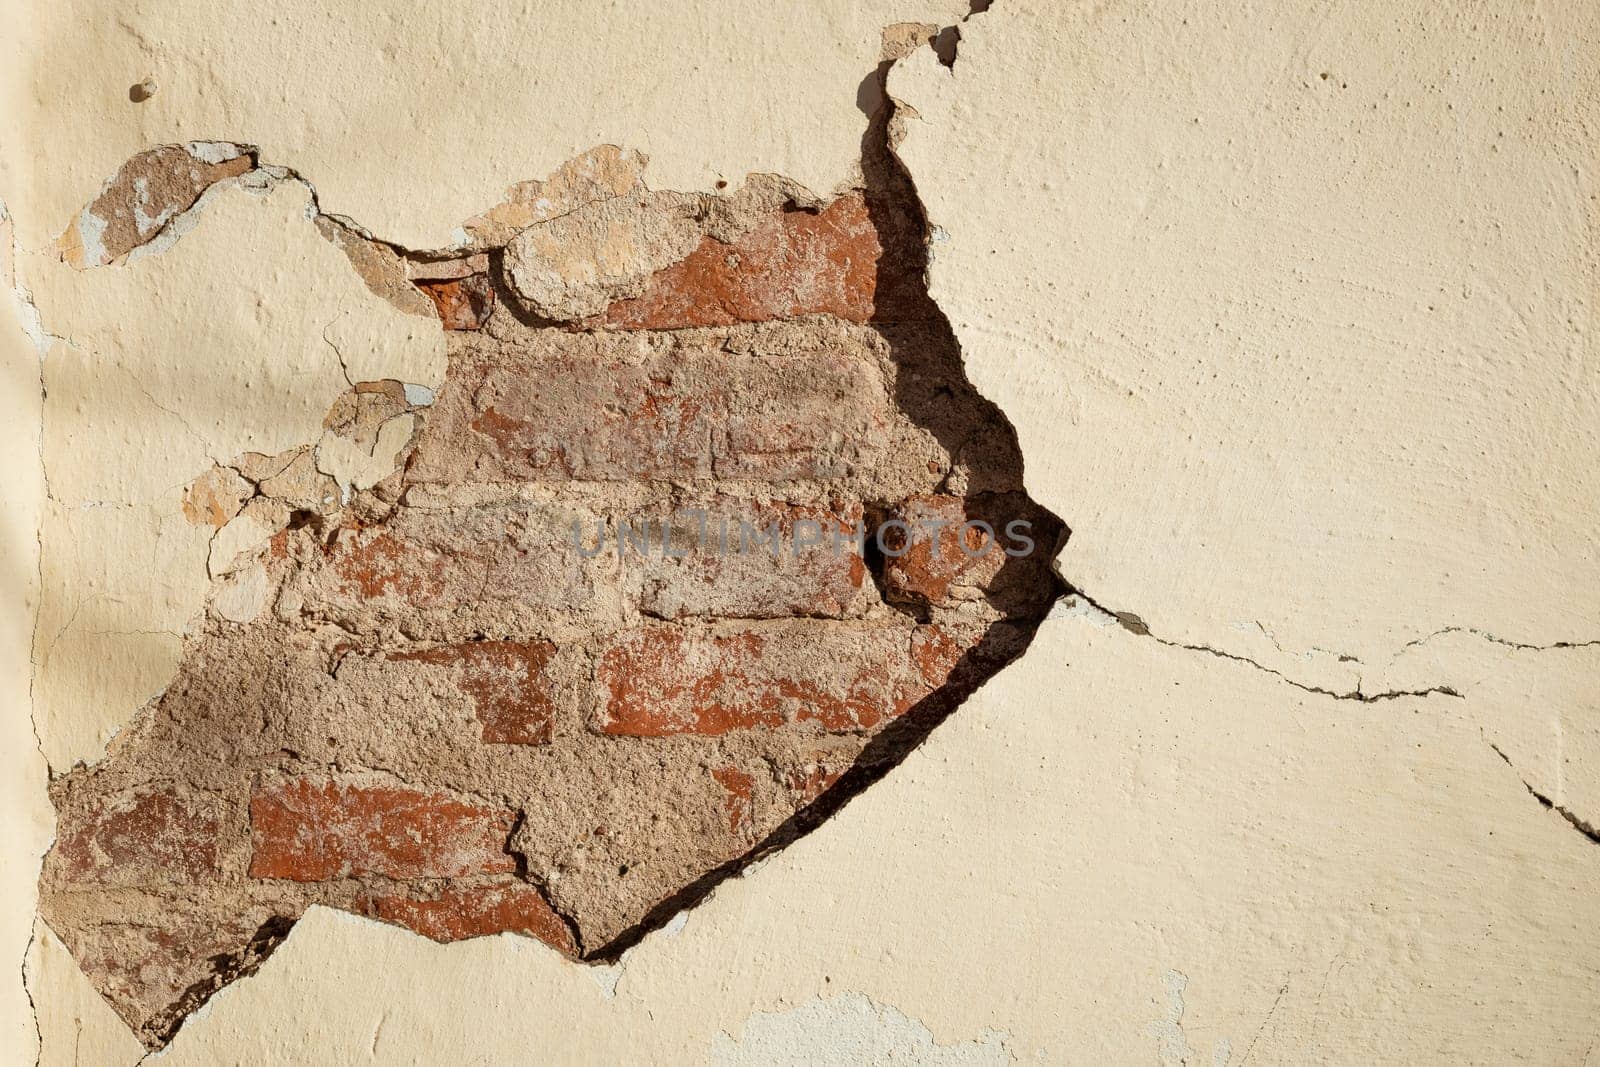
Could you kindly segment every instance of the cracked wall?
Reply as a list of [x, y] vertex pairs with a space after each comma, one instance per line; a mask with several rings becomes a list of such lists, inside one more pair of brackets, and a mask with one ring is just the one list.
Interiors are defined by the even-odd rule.
[[[631, 411], [571, 373], [531, 388], [517, 367], [624, 359], [597, 339], [692, 326], [673, 344], [624, 357], [694, 382], [697, 351], [782, 361], [824, 338], [844, 374], [899, 374], [910, 351], [950, 359], [1015, 423], [1030, 495], [1073, 526], [1058, 569], [1076, 589], [1016, 659], [890, 772], [805, 836], [749, 864], [686, 912], [656, 914], [601, 963], [574, 964], [540, 942], [572, 935], [493, 892], [476, 899], [508, 935], [460, 939], [462, 890], [507, 877], [509, 793], [495, 795], [488, 838], [452, 824], [461, 867], [383, 914], [361, 878], [295, 881], [221, 947], [223, 989], [185, 1022], [161, 1058], [196, 1063], [548, 1058], [1042, 1060], [1583, 1062], [1594, 1042], [1597, 621], [1593, 585], [1595, 21], [1583, 6], [1369, 12], [1116, 3], [1082, 8], [869, 9], [761, 16], [688, 4], [597, 43], [585, 18], [551, 10], [535, 35], [521, 21], [371, 26], [358, 40], [296, 11], [270, 28], [226, 11], [65, 9], [27, 22], [4, 143], [65, 142], [45, 159], [0, 153], [0, 180], [20, 223], [24, 326], [46, 343], [45, 459], [53, 501], [47, 515], [34, 714], [66, 811], [95, 812], [95, 777], [140, 813], [136, 766], [184, 770], [194, 755], [182, 698], [294, 643], [214, 644], [215, 633], [285, 626], [261, 605], [317, 583], [392, 527], [425, 542], [461, 529], [440, 518], [490, 506], [597, 513], [544, 433], [586, 407]], [[509, 649], [448, 608], [473, 575], [384, 544], [348, 576], [378, 610], [311, 597], [311, 615], [355, 631], [310, 674], [324, 694], [261, 731], [245, 698], [221, 737], [294, 738], [238, 772], [290, 785], [258, 794], [264, 829], [361, 799], [394, 811], [394, 753], [555, 752], [566, 735], [517, 689], [530, 674], [566, 679], [568, 650]], [[929, 223], [930, 291], [959, 343], [896, 340], [845, 273], [804, 256], [820, 232], [849, 234], [883, 25], [889, 33], [902, 158]], [[16, 1024], [47, 1061], [134, 1062], [146, 1053], [49, 926], [38, 926]], [[584, 594], [632, 605], [642, 627], [693, 633], [753, 588], [767, 604], [797, 576], [742, 569], [707, 596], [682, 570], [616, 566]], [[750, 628], [937, 624], [921, 573], [863, 558], [862, 606], [846, 574], [802, 576], [828, 594]], [[751, 839], [787, 810], [742, 760], [775, 756], [691, 733], [720, 759], [698, 769], [705, 855]], [[134, 819], [132, 858], [92, 815], [57, 827], [47, 899], [77, 841], [120, 896], [139, 862], [183, 870], [205, 855]], [[652, 697], [572, 720], [693, 731], [705, 701], [663, 702]], [[440, 725], [429, 742], [350, 726], [376, 688]], [[250, 799], [228, 784], [221, 856], [257, 853]], [[681, 408], [645, 435], [661, 462], [684, 462]], [[815, 286], [749, 286], [772, 264], [800, 264]], [[327, 773], [348, 736], [367, 748], [348, 782]], [[528, 119], [546, 78], [578, 104]], [[171, 677], [154, 730], [123, 729]], [[122, 168], [135, 192], [82, 220]], [[328, 862], [289, 834], [273, 863]], [[267, 328], [287, 359], [264, 366], [249, 331]], [[384, 476], [398, 465], [419, 507], [408, 517]], [[866, 479], [848, 488], [876, 508], [904, 501]], [[186, 661], [178, 636], [209, 602], [204, 630]], [[652, 194], [637, 203], [634, 149], [649, 157]], [[456, 426], [476, 448], [425, 455]], [[760, 698], [719, 702], [720, 715], [760, 714]], [[660, 661], [618, 652], [629, 680]], [[803, 309], [830, 316], [826, 331], [787, 320]], [[197, 368], [174, 334], [219, 357]], [[481, 34], [526, 44], [486, 57]], [[620, 92], [636, 78], [676, 93]]]
[[[446, 942], [513, 930], [582, 959], [610, 959], [754, 858], [793, 841], [886, 771], [984, 679], [1023, 650], [1060, 588], [1049, 566], [1064, 529], [1025, 495], [1013, 431], [966, 383], [950, 329], [924, 292], [925, 227], [907, 182], [888, 153], [886, 110], [868, 134], [860, 187], [824, 202], [782, 179], [755, 178], [725, 196], [650, 192], [639, 154], [602, 147], [517, 190], [461, 258], [387, 262], [428, 292], [448, 339], [449, 366], [441, 379], [427, 344], [369, 294], [360, 300], [400, 339], [395, 360], [336, 317], [306, 354], [323, 379], [249, 381], [252, 388], [334, 400], [320, 439], [304, 422], [216, 441], [148, 394], [149, 369], [120, 370], [197, 442], [190, 465], [213, 464], [181, 491], [181, 516], [203, 544], [204, 616], [171, 636], [182, 651], [159, 696], [127, 721], [105, 758], [55, 778], [56, 842], [44, 864], [41, 916], [97, 988], [150, 1047], [162, 1047], [212, 994], [258, 968], [311, 904], [344, 907]], [[306, 198], [290, 179], [206, 170], [189, 149], [160, 149], [123, 168], [75, 226], [103, 235], [86, 263], [135, 258], [129, 230], [102, 221], [148, 215], [151, 187], [182, 211], [231, 177]], [[46, 466], [53, 501], [71, 493], [61, 439], [115, 422], [46, 377]], [[64, 670], [81, 674], [76, 606], [47, 649]], [[388, 292], [352, 226], [330, 236], [377, 292]], [[52, 355], [46, 368], [79, 386], [85, 367]], [[225, 411], [236, 399], [201, 380]], [[85, 354], [103, 350], [81, 326]]]

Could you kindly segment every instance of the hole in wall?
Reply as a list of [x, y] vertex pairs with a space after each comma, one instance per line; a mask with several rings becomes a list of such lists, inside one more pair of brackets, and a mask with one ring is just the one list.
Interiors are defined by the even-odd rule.
[[1024, 651], [1061, 588], [1050, 566], [1067, 530], [1027, 495], [1015, 431], [967, 379], [951, 327], [927, 291], [926, 218], [891, 149], [886, 105], [870, 116], [859, 187], [826, 201], [800, 200], [780, 182], [705, 196], [642, 193], [605, 209], [638, 234], [647, 271], [618, 279], [599, 304], [549, 284], [537, 240], [493, 248], [457, 276], [419, 279], [450, 335], [450, 369], [430, 408], [412, 408], [401, 389], [361, 385], [349, 409], [374, 425], [408, 412], [420, 423], [393, 476], [326, 509], [297, 505], [259, 558], [271, 588], [258, 615], [242, 623], [212, 615], [168, 688], [97, 765], [62, 774], [50, 786], [61, 827], [43, 872], [41, 912], [103, 995], [152, 1049], [218, 989], [257, 968], [312, 903], [345, 909], [446, 941], [514, 930], [582, 960], [609, 961], [749, 864], [811, 831], [891, 770], [992, 674]]

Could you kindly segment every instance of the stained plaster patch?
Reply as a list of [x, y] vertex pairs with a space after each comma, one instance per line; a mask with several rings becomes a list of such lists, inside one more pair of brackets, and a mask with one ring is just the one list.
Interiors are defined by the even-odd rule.
[[718, 1033], [710, 1049], [711, 1062], [719, 1067], [809, 1067], [850, 1067], [857, 1064], [902, 1062], [941, 1067], [990, 1067], [1014, 1062], [1005, 1047], [1003, 1035], [992, 1032], [966, 1042], [939, 1045], [927, 1027], [891, 1006], [879, 1005], [860, 992], [820, 999], [783, 1011], [755, 1013], [746, 1020], [737, 1039], [726, 1033]]

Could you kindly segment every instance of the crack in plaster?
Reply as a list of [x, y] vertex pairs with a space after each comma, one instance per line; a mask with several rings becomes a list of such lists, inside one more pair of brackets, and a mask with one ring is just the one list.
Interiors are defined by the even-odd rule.
[[[1406, 697], [1449, 696], [1460, 698], [1464, 695], [1448, 685], [1436, 685], [1421, 689], [1384, 691], [1372, 693], [1363, 692], [1360, 684], [1348, 691], [1339, 691], [1305, 684], [1279, 671], [1248, 658], [1207, 645], [1178, 642], [1153, 634], [1138, 616], [1130, 612], [1113, 612], [1102, 607], [1082, 592], [1072, 592], [1052, 613], [1058, 617], [1085, 617], [1099, 625], [1110, 625], [1113, 621], [1135, 634], [1148, 637], [1162, 645], [1243, 663], [1306, 692], [1341, 700], [1373, 703]], [[269, 181], [297, 181], [307, 189], [311, 198], [307, 211], [307, 218], [326, 220], [366, 240], [383, 244], [406, 256], [415, 256], [420, 254], [374, 238], [371, 233], [343, 216], [323, 214], [317, 204], [316, 191], [312, 183], [287, 168], [274, 167], [256, 160], [256, 169], [236, 179], [224, 179], [243, 183], [253, 174], [265, 175]], [[218, 182], [209, 187], [190, 208], [168, 219], [158, 231], [127, 254], [129, 260], [144, 254], [159, 254], [178, 240], [203, 210], [208, 197], [224, 182]], [[1487, 641], [1513, 648], [1538, 651], [1600, 645], [1600, 640], [1582, 641], [1562, 641], [1546, 645], [1533, 645], [1503, 639], [1476, 628], [1452, 626], [1407, 643], [1405, 648], [1421, 645], [1439, 636], [1459, 632], [1468, 633]], [[25, 289], [18, 285], [15, 293], [26, 320], [25, 326], [42, 357], [50, 340], [72, 343], [45, 333], [36, 310]], [[1188, 980], [1177, 971], [1168, 973], [1178, 979], [1175, 989], [1169, 980], [1168, 991], [1176, 1006], [1171, 1025], [1176, 1027], [1179, 1045], [1172, 1047], [1183, 1053], [1180, 1062], [1187, 1058], [1188, 1050], [1181, 1031], [1183, 984]], [[1544, 806], [1555, 810], [1577, 829], [1592, 840], [1600, 841], [1600, 833], [1566, 809], [1554, 803], [1523, 780], [1524, 787]], [[957, 43], [960, 39], [959, 27], [944, 28], [938, 37], [947, 44], [948, 60], [941, 51], [941, 59], [947, 67], [955, 63]], [[602, 971], [611, 971], [610, 991], [613, 995], [628, 954], [625, 950], [608, 968], [594, 968], [598, 980]], [[405, 385], [407, 400], [416, 403], [430, 403], [433, 391], [421, 386]], [[324, 328], [323, 338], [336, 355], [347, 384], [354, 387], [343, 353], [328, 335]], [[677, 917], [659, 931], [665, 935], [687, 918], [687, 911], [679, 911]], [[189, 433], [198, 437], [181, 416], [150, 398], [155, 406], [179, 419]], [[372, 1036], [372, 1047], [376, 1047], [386, 1017], [380, 1021]], [[1515, 767], [1502, 750], [1490, 742], [1490, 746], [1515, 772]], [[252, 148], [227, 142], [209, 142], [252, 152]], [[1227, 1062], [1226, 1043], [1217, 1050], [1221, 1062]], [[557, 914], [577, 931], [572, 919], [557, 908]], [[1163, 1058], [1167, 1057], [1169, 1036], [1163, 1032]], [[987, 8], [988, 4], [975, 2], [972, 8], [974, 14]], [[1245, 1053], [1247, 1059], [1260, 1035], [1259, 1029]], [[1256, 626], [1282, 651], [1270, 634], [1257, 621]], [[1271, 1007], [1274, 1011], [1288, 986], [1284, 986]], [[348, 502], [348, 486], [341, 486]], [[38, 729], [36, 720], [33, 725], [37, 743]], [[417, 399], [413, 399], [412, 389], [417, 390]], [[240, 473], [254, 485], [259, 484]], [[138, 1061], [142, 1064], [152, 1053]], [[35, 1027], [39, 1020], [35, 1010]], [[150, 395], [140, 382], [141, 390]]]
[[1118, 624], [1134, 635], [1146, 637], [1167, 647], [1201, 653], [1241, 663], [1277, 678], [1285, 684], [1306, 692], [1341, 700], [1365, 703], [1375, 703], [1407, 697], [1421, 698], [1436, 695], [1462, 698], [1463, 694], [1448, 684], [1433, 685], [1420, 689], [1382, 691], [1374, 693], [1363, 693], [1359, 685], [1353, 690], [1339, 691], [1303, 683], [1273, 668], [1246, 657], [1207, 645], [1180, 642], [1164, 638], [1152, 632], [1138, 615], [1128, 611], [1112, 611], [1099, 604], [1081, 590], [1074, 589], [1066, 596], [1068, 601], [1077, 598], [1086, 606], [1074, 605], [1063, 610], [1064, 616], [1087, 617], [1101, 625]]
[[1484, 738], [1487, 744], [1513, 772], [1529, 794], [1538, 801], [1541, 806], [1558, 814], [1575, 830], [1594, 843], [1600, 844], [1600, 829], [1589, 823], [1574, 812], [1537, 790], [1522, 776], [1509, 756], [1495, 743]]
[[[816, 805], [805, 812], [804, 818], [792, 817], [749, 850], [723, 865], [714, 868], [653, 908], [636, 923], [617, 934], [613, 933], [601, 939], [604, 943], [591, 950], [577, 925], [577, 919], [564, 904], [560, 894], [551, 892], [549, 884], [537, 877], [525, 876], [526, 880], [542, 890], [556, 915], [574, 935], [574, 941], [584, 955], [598, 963], [609, 963], [616, 969], [611, 979], [613, 986], [621, 974], [622, 962], [628, 950], [647, 934], [659, 930], [669, 934], [680, 927], [686, 918], [684, 909], [707, 896], [722, 879], [758, 865], [762, 858], [818, 825], [835, 812], [850, 798], [869, 786], [920, 742], [921, 738], [964, 698], [968, 689], [956, 687], [952, 689], [947, 699], [930, 704], [927, 715], [915, 723], [909, 718], [905, 722], [916, 729], [886, 733], [881, 743], [871, 749], [874, 764], [857, 764], [857, 773], [847, 776], [832, 788], [832, 797], [827, 804]], [[998, 476], [981, 467], [982, 463], [1005, 463], [1006, 449], [1003, 443], [994, 457], [989, 457], [983, 448], [972, 447], [970, 456], [961, 452], [960, 480], [949, 483], [951, 488], [946, 491], [967, 497], [966, 479], [975, 476], [981, 478]], [[258, 167], [248, 174], [225, 180], [247, 183], [251, 175], [266, 175], [263, 185], [268, 186], [275, 182], [297, 180], [306, 188], [309, 200], [306, 210], [307, 217], [314, 220], [325, 219], [317, 205], [314, 187], [285, 168], [272, 168], [257, 161]], [[174, 226], [175, 219], [170, 221], [150, 240], [137, 247], [150, 250], [149, 255], [169, 247], [182, 235], [181, 228]], [[517, 827], [527, 820], [527, 808], [516, 808], [512, 837], [508, 841], [506, 851], [515, 858], [525, 872], [529, 861], [526, 851], [516, 846]], [[337, 357], [347, 387], [355, 389], [356, 385], [341, 347], [329, 333], [334, 324], [323, 327], [322, 339]], [[249, 972], [255, 965], [242, 955], [235, 966], [231, 965], [218, 973], [219, 982], [224, 984]], [[258, 478], [246, 478], [239, 469], [239, 461], [223, 463], [211, 457], [213, 463], [218, 467], [235, 471], [251, 486], [256, 496], [262, 495], [262, 480]], [[366, 768], [374, 765], [367, 761], [350, 761], [335, 757], [327, 764], [335, 773], [343, 773], [353, 767]], [[785, 290], [787, 300], [796, 305], [803, 304], [808, 297], [795, 281], [790, 281]], [[341, 233], [359, 233], [364, 239], [371, 240], [370, 235], [348, 220], [333, 220]], [[178, 1006], [166, 1010], [177, 1014], [172, 1019], [173, 1029], [190, 1014], [191, 1008]], [[902, 402], [899, 396], [887, 391], [888, 381], [879, 382], [885, 391], [882, 399], [893, 406]], [[736, 305], [723, 300], [721, 306], [725, 315], [735, 317], [742, 313]], [[206, 194], [202, 194], [196, 201], [188, 216], [192, 220], [205, 206]], [[892, 113], [892, 105], [886, 103], [882, 113], [882, 126], [878, 129], [885, 130]], [[899, 193], [880, 191], [887, 204], [896, 204]], [[865, 501], [869, 506], [881, 509], [887, 506], [887, 501], [875, 501], [875, 496]], [[817, 215], [821, 206], [820, 201], [817, 207], [798, 209], [801, 215]], [[959, 350], [951, 338], [950, 343], [955, 354], [955, 368], [959, 381]], [[914, 212], [919, 208], [913, 196], [904, 206], [905, 212]], [[216, 983], [211, 983], [196, 994], [200, 1001], [214, 988]], [[922, 321], [915, 318], [900, 320], [891, 317], [883, 320], [891, 324]], [[986, 491], [998, 493], [1004, 489], [984, 490], [980, 488], [970, 491], [974, 499]], [[271, 943], [263, 942], [258, 957], [262, 959], [271, 948]], [[998, 419], [1000, 425], [1010, 429], [998, 412], [983, 417]], [[876, 227], [897, 224], [879, 221], [874, 217], [872, 225]], [[345, 502], [349, 503], [349, 486], [340, 486], [344, 490]], [[874, 583], [881, 585], [882, 577], [874, 570]], [[930, 463], [928, 473], [938, 475], [934, 465]], [[464, 792], [458, 785], [452, 788], [458, 796]], [[958, 446], [953, 443], [947, 446], [956, 454]], [[664, 612], [654, 612], [658, 618], [668, 618]], [[977, 474], [967, 468], [968, 463], [979, 465], [973, 468]], [[426, 399], [433, 400], [432, 391], [428, 389]], [[170, 1038], [170, 1032], [160, 1035], [162, 1040]], [[770, 760], [767, 775], [773, 777]], [[412, 390], [406, 389], [407, 400], [411, 398]], [[211, 541], [215, 543], [217, 532], [212, 532]], [[207, 193], [223, 182], [215, 182]], [[807, 612], [801, 612], [799, 618], [807, 618]], [[298, 754], [290, 751], [291, 758], [298, 758]], [[643, 613], [648, 619], [653, 613], [648, 611]], [[382, 649], [384, 641], [373, 647]], [[920, 219], [922, 227], [926, 228], [925, 219]], [[628, 873], [625, 864], [620, 873]], [[930, 371], [939, 374], [949, 373], [945, 371]], [[603, 950], [604, 957], [595, 958]], [[1053, 594], [1054, 586], [1052, 578], [1050, 585]], [[881, 206], [873, 210], [887, 210]], [[943, 322], [943, 318], [929, 320]], [[192, 988], [198, 991], [201, 986], [197, 985]], [[967, 446], [962, 438], [962, 449]], [[883, 293], [879, 292], [879, 299], [883, 299]], [[889, 341], [891, 349], [895, 342]], [[393, 418], [383, 424], [388, 425]], [[184, 423], [186, 429], [193, 430]], [[868, 186], [869, 191], [876, 187]]]

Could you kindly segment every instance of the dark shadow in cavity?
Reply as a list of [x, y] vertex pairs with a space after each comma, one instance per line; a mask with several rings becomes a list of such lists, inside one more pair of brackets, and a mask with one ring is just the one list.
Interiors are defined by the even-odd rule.
[[[966, 471], [972, 491], [966, 492], [968, 515], [1002, 520], [1015, 516], [1032, 521], [1033, 553], [1009, 559], [991, 584], [990, 602], [1008, 614], [960, 659], [947, 682], [875, 735], [837, 782], [744, 854], [718, 866], [652, 907], [638, 923], [583, 958], [595, 962], [612, 962], [680, 912], [698, 905], [722, 882], [813, 831], [899, 764], [994, 674], [1025, 652], [1055, 599], [1071, 591], [1050, 565], [1071, 532], [1060, 518], [1027, 497], [1023, 483], [1023, 459], [1014, 427], [998, 407], [981, 395], [966, 376], [959, 345], [946, 317], [927, 291], [927, 219], [909, 176], [890, 148], [891, 109], [881, 89], [891, 63], [884, 62], [871, 77], [884, 104], [873, 114], [863, 141], [862, 163], [868, 211], [884, 251], [877, 268], [877, 308], [872, 325], [887, 342], [896, 370], [895, 401], [914, 423], [928, 430]], [[866, 561], [881, 592], [886, 559], [869, 538]], [[884, 597], [891, 606], [921, 620], [927, 617], [927, 605], [894, 601]], [[885, 515], [891, 502], [869, 502], [868, 514]]]

